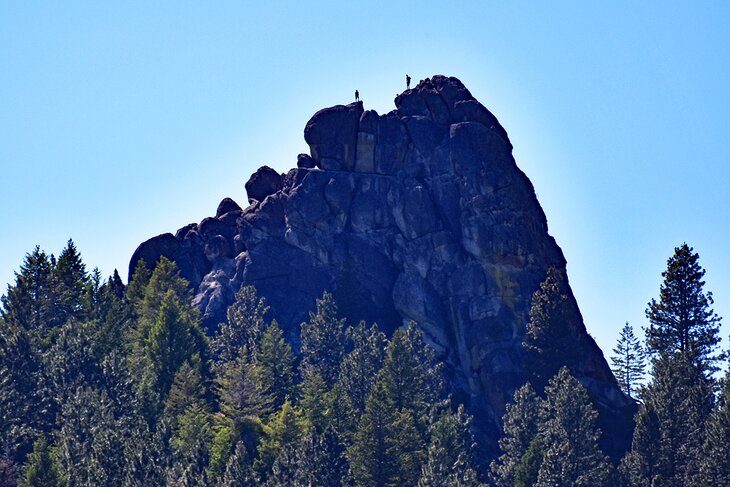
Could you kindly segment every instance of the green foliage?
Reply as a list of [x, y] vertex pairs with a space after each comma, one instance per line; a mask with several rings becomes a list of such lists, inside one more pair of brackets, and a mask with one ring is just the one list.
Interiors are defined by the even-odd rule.
[[137, 302], [133, 301], [136, 311], [141, 323], [154, 323], [157, 318], [163, 303], [169, 293], [172, 293], [180, 303], [187, 303], [191, 300], [192, 294], [190, 290], [188, 281], [179, 275], [179, 271], [175, 263], [164, 257], [161, 257], [150, 276], [149, 281], [144, 288], [144, 293], [141, 300]]
[[700, 485], [710, 485], [718, 487], [730, 487], [730, 373], [728, 373], [724, 380], [718, 403], [707, 421], [705, 431], [705, 439], [701, 456], [700, 474], [698, 479]]
[[149, 418], [153, 418], [159, 411], [173, 383], [176, 374], [181, 365], [186, 361], [192, 366], [197, 362], [204, 366], [207, 355], [206, 339], [199, 328], [196, 314], [192, 312], [189, 305], [182, 304], [173, 290], [169, 290], [162, 301], [158, 315], [145, 341], [143, 352], [143, 377], [140, 387], [142, 396], [146, 403]]
[[[211, 352], [188, 286], [171, 261], [162, 258], [152, 273], [141, 261], [128, 288], [116, 273], [105, 282], [97, 269], [89, 273], [71, 240], [57, 260], [36, 248], [24, 261], [0, 307], [0, 485], [23, 485], [188, 486], [356, 486], [482, 487], [474, 463], [474, 440], [465, 409], [443, 400], [444, 387], [440, 366], [415, 323], [395, 331], [390, 341], [373, 325], [346, 329], [331, 295], [325, 294], [302, 328], [302, 364], [295, 370], [296, 358], [277, 323], [265, 321], [268, 308], [252, 287], [242, 289], [214, 341], [215, 369], [210, 368]], [[702, 292], [702, 274], [690, 249], [679, 249], [665, 275], [660, 302], [650, 304], [653, 381], [646, 387], [631, 450], [620, 466], [628, 485], [725, 485], [730, 463], [730, 392], [725, 382], [717, 406], [713, 406], [714, 381], [710, 378], [716, 358], [718, 317], [710, 310], [711, 296]], [[534, 297], [525, 346], [539, 389], [548, 395], [543, 401], [529, 384], [517, 391], [505, 414], [501, 456], [492, 464], [492, 479], [498, 487], [518, 485], [618, 485], [604, 454], [597, 447], [596, 415], [583, 387], [561, 366], [575, 361], [570, 323], [574, 304], [561, 290], [562, 277], [552, 269]], [[635, 393], [640, 347], [628, 324], [614, 353], [618, 377], [628, 394]], [[683, 315], [691, 317], [683, 335], [675, 325]], [[688, 299], [677, 299], [683, 281]], [[52, 438], [56, 447], [49, 447], [43, 438]]]
[[530, 321], [527, 326], [525, 339], [523, 345], [527, 352], [528, 369], [532, 375], [532, 382], [538, 391], [542, 391], [548, 380], [556, 374], [562, 366], [573, 367], [575, 359], [575, 352], [578, 348], [575, 342], [575, 333], [571, 326], [572, 320], [571, 303], [561, 287], [562, 278], [554, 267], [550, 267], [547, 272], [547, 276], [533, 296], [530, 311]]
[[421, 473], [421, 467], [425, 460], [426, 454], [426, 442], [412, 411], [406, 409], [396, 412], [391, 428], [392, 444], [387, 452], [397, 461], [397, 468], [394, 474], [395, 485], [416, 485]]
[[660, 287], [659, 301], [652, 299], [649, 303], [646, 312], [650, 325], [646, 332], [648, 349], [652, 354], [667, 355], [682, 354], [711, 371], [715, 371], [713, 364], [723, 357], [715, 354], [720, 340], [719, 333], [720, 318], [710, 307], [713, 303], [712, 293], [703, 291], [705, 270], [699, 265], [699, 255], [685, 243], [675, 249], [674, 255], [667, 260], [667, 270], [662, 273], [664, 280]]
[[212, 437], [212, 417], [205, 405], [199, 402], [195, 402], [186, 408], [184, 412], [177, 419], [177, 426], [174, 430], [173, 436], [171, 440], [171, 445], [174, 458], [177, 462], [182, 463], [199, 461], [202, 457], [204, 464], [207, 464], [208, 446]]
[[156, 426], [156, 430], [151, 430], [145, 420], [139, 418], [134, 424], [129, 438], [124, 447], [124, 454], [126, 461], [122, 486], [127, 487], [146, 487], [151, 486], [160, 487], [165, 486], [167, 473], [172, 463], [172, 453], [169, 448], [170, 433], [167, 422], [162, 419]]
[[357, 325], [347, 330], [347, 337], [352, 344], [352, 351], [345, 356], [340, 367], [340, 383], [343, 391], [352, 407], [360, 414], [364, 411], [366, 401], [377, 374], [383, 366], [387, 341], [385, 335], [379, 331], [377, 325], [374, 324], [368, 329], [363, 321]]
[[254, 468], [263, 478], [269, 473], [276, 459], [287, 447], [295, 445], [304, 435], [308, 427], [305, 419], [300, 409], [292, 405], [290, 401], [286, 400], [280, 409], [264, 427], [264, 435], [258, 447], [258, 457], [254, 463]]
[[412, 321], [407, 328], [396, 330], [387, 348], [386, 355], [379, 377], [383, 384], [386, 396], [395, 410], [409, 409], [420, 421], [427, 416], [430, 407], [439, 399], [443, 387], [440, 367], [436, 362], [434, 352], [425, 344], [421, 333]]
[[248, 349], [244, 347], [239, 353], [235, 360], [228, 363], [217, 379], [217, 390], [219, 398], [221, 411], [230, 418], [239, 430], [244, 430], [259, 418], [267, 416], [273, 409], [271, 396], [260, 381]]
[[564, 366], [557, 375], [551, 380], [546, 388], [547, 399], [543, 404], [544, 417], [539, 429], [540, 441], [543, 451], [543, 458], [539, 471], [536, 486], [541, 487], [560, 485], [590, 486], [594, 487], [611, 485], [613, 472], [608, 459], [598, 446], [600, 432], [596, 425], [598, 414], [593, 407], [585, 389], [570, 373]]
[[[514, 485], [516, 481], [516, 471], [522, 462], [525, 455], [537, 436], [541, 418], [541, 412], [543, 408], [542, 402], [529, 382], [514, 393], [513, 401], [507, 405], [503, 421], [504, 436], [499, 440], [499, 446], [503, 454], [491, 464], [492, 479], [498, 487], [506, 487]], [[531, 458], [536, 458], [536, 451]]]
[[[95, 285], [87, 286], [87, 302], [88, 318], [97, 324], [93, 339], [94, 354], [100, 362], [108, 354], [115, 350], [125, 350], [130, 347], [125, 338], [129, 335], [133, 314], [132, 307], [124, 296], [125, 289], [118, 274], [115, 269], [114, 275], [97, 290], [92, 289]], [[94, 304], [89, 304], [91, 300]]]
[[477, 480], [476, 470], [474, 466], [474, 451], [476, 445], [471, 430], [471, 418], [465, 413], [463, 405], [459, 405], [455, 413], [448, 407], [442, 412], [431, 428], [431, 436], [427, 454], [427, 461], [423, 466], [417, 487], [444, 487], [457, 485], [474, 487], [482, 485]]
[[391, 434], [391, 427], [394, 422], [396, 412], [392, 402], [386, 396], [386, 390], [383, 382], [378, 382], [373, 387], [367, 400], [365, 410], [360, 420], [352, 445], [347, 451], [353, 478], [357, 486], [370, 487], [382, 487], [393, 485], [398, 467], [398, 462], [389, 452], [394, 444], [394, 440]]
[[527, 450], [520, 460], [514, 471], [514, 487], [531, 487], [537, 484], [538, 476], [544, 457], [544, 452], [541, 444], [541, 440], [539, 436], [535, 436], [529, 446]]
[[638, 338], [634, 334], [633, 329], [627, 321], [620, 333], [620, 336], [616, 346], [613, 350], [615, 355], [611, 357], [613, 365], [612, 369], [621, 388], [629, 396], [633, 396], [640, 385], [644, 374], [645, 364], [645, 352]]
[[280, 454], [272, 468], [272, 474], [267, 485], [271, 487], [305, 487], [309, 486], [328, 487], [342, 487], [350, 485], [350, 481], [348, 464], [344, 456], [344, 446], [339, 442], [338, 435], [331, 429], [327, 429], [321, 435], [311, 431], [306, 435], [295, 445], [290, 446]]
[[234, 452], [235, 442], [236, 438], [235, 429], [232, 423], [227, 424], [214, 425], [214, 431], [210, 447], [210, 459], [208, 471], [208, 479], [215, 480], [221, 477], [231, 456]]
[[310, 312], [310, 321], [301, 324], [301, 344], [302, 360], [301, 364], [302, 370], [310, 368], [317, 371], [324, 380], [328, 388], [332, 387], [338, 379], [340, 366], [345, 350], [345, 320], [338, 318], [337, 306], [331, 294], [325, 291], [322, 298], [316, 301], [317, 308], [316, 312]]
[[243, 442], [236, 443], [234, 454], [228, 460], [225, 471], [216, 487], [255, 487], [260, 485], [257, 480], [253, 471], [248, 455], [247, 450]]
[[176, 372], [170, 391], [164, 402], [164, 413], [174, 430], [177, 426], [178, 420], [190, 407], [195, 405], [202, 409], [207, 408], [206, 399], [207, 392], [203, 380], [201, 372], [201, 361], [199, 355], [194, 355], [189, 362], [183, 362]]
[[67, 485], [56, 456], [54, 448], [49, 447], [44, 437], [40, 437], [33, 445], [33, 450], [28, 456], [28, 460], [24, 470], [21, 485], [25, 487], [61, 487]]
[[294, 379], [294, 357], [290, 346], [284, 338], [282, 331], [274, 320], [263, 333], [260, 343], [254, 345], [259, 352], [256, 358], [256, 374], [258, 383], [262, 388], [264, 394], [271, 397], [275, 408], [280, 407], [288, 396], [292, 396]]
[[119, 448], [128, 436], [130, 429], [127, 417], [117, 417], [114, 405], [105, 391], [87, 387], [78, 389], [68, 397], [61, 410], [59, 419], [60, 429], [57, 435], [58, 457], [71, 486], [78, 485], [119, 485], [123, 476], [126, 460], [123, 449]]
[[622, 469], [633, 485], [695, 485], [698, 481], [700, 465], [705, 437], [705, 422], [713, 406], [713, 384], [705, 375], [704, 370], [690, 357], [679, 354], [654, 361], [653, 381], [643, 392], [644, 404], [637, 416], [637, 424], [634, 434], [632, 448], [623, 461]]
[[145, 291], [150, 280], [152, 273], [147, 266], [146, 262], [141, 258], [137, 263], [130, 282], [129, 283], [126, 290], [126, 299], [137, 309], [140, 307], [145, 295]]
[[267, 328], [265, 317], [269, 310], [264, 298], [258, 298], [255, 286], [242, 286], [235, 296], [235, 301], [227, 310], [227, 322], [220, 325], [218, 332], [212, 344], [212, 349], [217, 360], [224, 363], [234, 359], [241, 348], [246, 347], [250, 352], [255, 362], [259, 353], [259, 348], [263, 343], [262, 336]]
[[19, 271], [15, 273], [15, 284], [8, 286], [7, 294], [3, 295], [1, 315], [4, 321], [11, 325], [27, 330], [37, 330], [42, 334], [48, 323], [54, 321], [53, 316], [54, 309], [52, 298], [53, 278], [52, 280], [53, 263], [46, 253], [36, 246], [32, 252], [26, 255]]
[[319, 433], [323, 432], [328, 425], [328, 413], [329, 401], [327, 385], [318, 370], [312, 368], [303, 370], [303, 380], [300, 387], [300, 404], [304, 412], [304, 415], [308, 423], [315, 431]]
[[52, 280], [53, 312], [50, 321], [51, 326], [61, 326], [70, 318], [81, 319], [83, 311], [83, 299], [88, 281], [85, 265], [82, 261], [81, 257], [72, 240], [69, 240], [66, 247], [62, 251], [52, 272]]

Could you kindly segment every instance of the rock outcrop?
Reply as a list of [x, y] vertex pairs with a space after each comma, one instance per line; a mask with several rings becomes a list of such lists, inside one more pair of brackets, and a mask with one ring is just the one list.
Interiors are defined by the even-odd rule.
[[146, 241], [135, 251], [130, 264], [130, 274], [141, 257], [150, 266], [163, 255], [175, 261], [192, 286], [206, 326], [214, 327], [223, 320], [237, 288], [252, 283], [271, 306], [271, 311], [296, 346], [299, 326], [324, 290], [334, 291], [344, 313], [354, 324], [361, 319], [377, 323], [388, 332], [410, 320], [416, 321], [446, 364], [449, 385], [456, 398], [469, 406], [487, 448], [494, 447], [505, 403], [526, 378], [522, 346], [532, 296], [551, 265], [557, 269], [570, 298], [576, 346], [576, 372], [600, 408], [606, 448], [615, 458], [628, 444], [635, 405], [621, 393], [599, 348], [587, 332], [568, 284], [563, 253], [548, 232], [547, 222], [528, 177], [516, 166], [507, 133], [494, 116], [455, 78], [434, 75], [396, 97], [396, 109], [384, 115], [363, 108], [362, 102], [322, 109], [307, 123], [304, 133], [311, 155], [299, 154], [296, 168], [281, 176], [269, 167], [260, 168], [245, 185], [250, 205], [245, 210], [226, 197], [213, 217]]

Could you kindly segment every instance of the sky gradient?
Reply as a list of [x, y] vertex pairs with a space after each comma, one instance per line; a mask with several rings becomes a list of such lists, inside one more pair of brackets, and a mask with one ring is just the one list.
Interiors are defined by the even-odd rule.
[[[625, 320], [641, 329], [647, 302], [658, 295], [662, 272], [674, 247], [686, 241], [698, 252], [718, 314], [730, 318], [730, 192], [730, 130], [730, 2], [709, 2], [690, 7], [679, 2], [464, 2], [370, 2], [339, 2], [2, 2], [0, 11], [0, 204], [4, 211], [0, 239], [0, 284], [3, 294], [23, 258], [36, 244], [56, 255], [72, 237], [89, 267], [98, 266], [105, 276], [117, 268], [125, 279], [131, 253], [141, 241], [211, 215], [226, 195], [245, 205], [244, 181], [263, 163], [283, 172], [296, 165], [296, 154], [308, 151], [302, 133], [307, 120], [320, 108], [351, 101], [357, 88], [367, 109], [389, 112], [408, 72], [415, 82], [436, 73], [456, 76], [496, 115], [509, 134], [517, 163], [533, 182], [553, 235], [566, 255], [570, 280], [588, 329], [608, 356]], [[724, 349], [730, 326], [723, 327]]]

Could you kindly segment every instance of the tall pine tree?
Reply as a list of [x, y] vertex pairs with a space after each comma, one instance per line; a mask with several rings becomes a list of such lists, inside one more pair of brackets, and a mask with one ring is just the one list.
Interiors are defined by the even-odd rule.
[[717, 487], [730, 487], [730, 370], [724, 380], [718, 403], [706, 424], [705, 440], [701, 460], [699, 481], [700, 485], [711, 485]]
[[653, 299], [649, 303], [646, 312], [650, 325], [646, 331], [648, 349], [652, 354], [669, 355], [681, 353], [691, 360], [710, 370], [715, 370], [713, 364], [722, 357], [715, 354], [720, 341], [719, 332], [720, 317], [710, 308], [713, 303], [712, 293], [704, 291], [704, 280], [705, 271], [699, 264], [699, 255], [685, 243], [675, 249], [674, 254], [667, 260], [667, 270], [662, 273], [664, 280], [660, 287], [659, 301]]
[[339, 375], [340, 364], [345, 352], [345, 320], [338, 317], [338, 310], [331, 293], [325, 292], [322, 298], [316, 301], [316, 312], [311, 312], [309, 321], [301, 324], [301, 347], [302, 355], [301, 370], [312, 367], [320, 374], [328, 388], [332, 387], [337, 380]]
[[556, 374], [562, 366], [573, 367], [577, 348], [575, 341], [576, 335], [571, 328], [572, 319], [568, 295], [563, 292], [560, 275], [554, 267], [550, 267], [547, 272], [547, 276], [533, 296], [530, 311], [530, 321], [527, 326], [526, 333], [523, 345], [527, 352], [527, 358], [532, 376], [532, 382], [538, 391], [542, 391], [548, 380]]
[[622, 389], [628, 396], [633, 397], [643, 378], [645, 366], [645, 352], [638, 338], [634, 334], [633, 329], [627, 321], [620, 333], [620, 336], [616, 346], [613, 350], [615, 355], [611, 357], [613, 365], [612, 369]]
[[546, 387], [546, 400], [543, 404], [543, 418], [539, 433], [544, 455], [538, 474], [536, 487], [571, 486], [610, 487], [614, 483], [612, 468], [607, 456], [599, 449], [598, 442], [600, 431], [596, 425], [598, 413], [593, 407], [585, 389], [570, 373], [564, 366]]
[[499, 487], [512, 487], [515, 482], [515, 473], [538, 433], [542, 407], [542, 402], [529, 382], [515, 392], [512, 403], [507, 404], [503, 420], [504, 435], [499, 441], [499, 446], [503, 453], [491, 464], [492, 478], [493, 482]]

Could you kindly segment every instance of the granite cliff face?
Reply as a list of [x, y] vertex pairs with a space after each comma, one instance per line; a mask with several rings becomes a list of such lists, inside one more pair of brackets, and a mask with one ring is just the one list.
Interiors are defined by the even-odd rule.
[[615, 455], [628, 445], [634, 404], [620, 392], [601, 352], [587, 332], [568, 284], [563, 254], [552, 237], [530, 181], [515, 164], [508, 135], [493, 115], [455, 78], [433, 76], [395, 98], [396, 109], [384, 115], [363, 108], [362, 102], [319, 110], [307, 124], [303, 133], [311, 153], [298, 156], [297, 167], [283, 176], [267, 166], [259, 169], [246, 184], [249, 206], [243, 209], [228, 197], [221, 202], [215, 216], [141, 243], [130, 262], [130, 274], [140, 258], [152, 265], [163, 255], [175, 261], [194, 289], [206, 326], [213, 327], [225, 319], [226, 309], [240, 285], [253, 284], [270, 305], [272, 313], [296, 345], [299, 326], [324, 290], [333, 291], [350, 322], [375, 321], [388, 332], [410, 320], [417, 322], [445, 362], [450, 386], [457, 399], [468, 404], [486, 444], [494, 446], [505, 403], [526, 378], [522, 347], [532, 295], [546, 275], [549, 265], [557, 268], [573, 308], [572, 326], [579, 345], [576, 349], [577, 373], [601, 410], [606, 449]]

